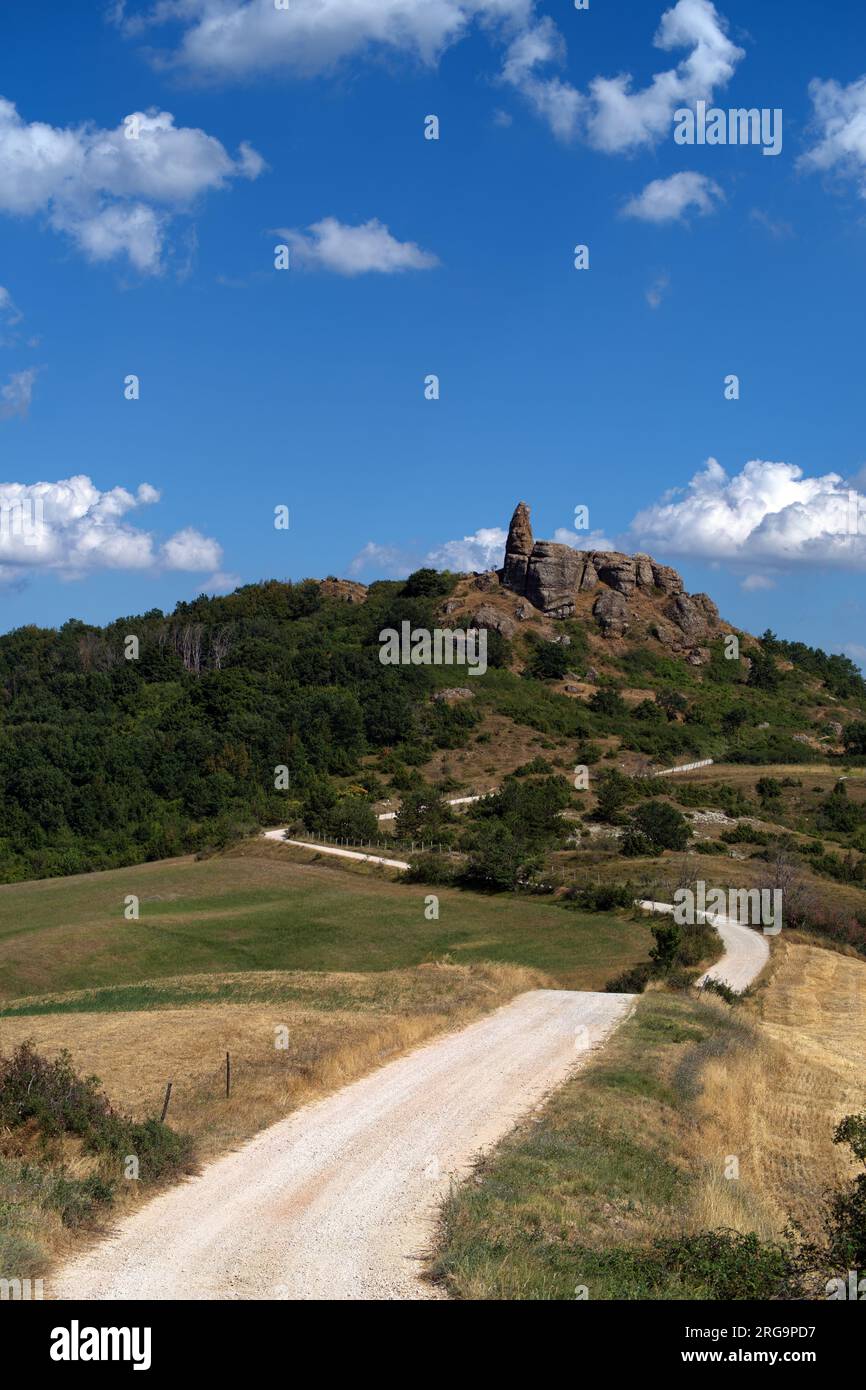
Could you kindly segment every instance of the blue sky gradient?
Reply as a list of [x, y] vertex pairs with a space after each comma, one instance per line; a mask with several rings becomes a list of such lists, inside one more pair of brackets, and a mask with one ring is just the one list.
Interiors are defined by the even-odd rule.
[[[823, 137], [808, 84], [817, 78], [838, 83], [854, 113], [865, 62], [866, 18], [859, 4], [724, 0], [714, 14], [743, 55], [730, 82], [710, 95], [715, 105], [783, 108], [785, 145], [777, 159], [749, 147], [678, 148], [670, 133], [630, 151], [601, 150], [579, 133], [559, 139], [521, 92], [499, 80], [507, 41], [474, 26], [429, 66], [397, 47], [369, 47], [310, 77], [286, 66], [219, 76], [166, 64], [190, 18], [140, 31], [103, 6], [8, 2], [0, 19], [0, 93], [27, 123], [114, 130], [128, 113], [157, 108], [218, 140], [232, 161], [247, 141], [266, 164], [255, 178], [236, 174], [173, 209], [158, 267], [142, 271], [122, 253], [96, 261], [40, 207], [22, 215], [2, 189], [23, 175], [0, 162], [0, 281], [16, 311], [0, 317], [0, 381], [36, 368], [29, 407], [0, 418], [0, 480], [28, 485], [86, 474], [100, 492], [149, 484], [161, 499], [126, 513], [124, 523], [152, 534], [154, 548], [191, 527], [221, 552], [198, 569], [97, 563], [79, 573], [0, 552], [0, 627], [105, 620], [262, 577], [391, 577], [485, 528], [505, 527], [517, 500], [529, 501], [538, 537], [569, 529], [576, 504], [589, 505], [592, 531], [624, 547], [640, 543], [632, 520], [716, 459], [730, 476], [754, 459], [797, 466], [808, 479], [833, 473], [865, 494], [863, 333], [866, 147], [817, 169], [802, 159]], [[864, 658], [864, 537], [824, 544], [813, 526], [807, 552], [785, 538], [734, 555], [723, 525], [690, 551], [676, 532], [652, 535], [651, 553], [683, 570], [689, 589], [709, 591], [728, 620]], [[532, 23], [551, 18], [564, 41], [563, 63], [549, 70], [584, 94], [595, 76], [630, 72], [638, 89], [682, 58], [651, 43], [667, 6], [650, 0], [594, 0], [580, 13], [564, 1], [536, 4]], [[346, 275], [324, 268], [273, 269], [276, 229], [305, 229], [327, 217], [350, 229], [374, 219], [438, 260], [436, 268]], [[713, 185], [712, 208], [655, 224], [623, 213], [649, 182], [692, 171]], [[590, 246], [590, 271], [573, 269], [574, 244]], [[273, 529], [275, 505], [291, 508], [290, 531]], [[124, 400], [126, 374], [139, 374], [141, 400]], [[440, 375], [441, 399], [424, 400], [426, 374]], [[439, 115], [440, 140], [423, 139], [426, 114]], [[740, 400], [724, 399], [726, 374], [740, 376]]]

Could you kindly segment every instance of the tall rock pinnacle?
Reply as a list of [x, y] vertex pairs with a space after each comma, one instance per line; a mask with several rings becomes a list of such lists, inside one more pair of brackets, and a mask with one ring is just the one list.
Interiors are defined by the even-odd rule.
[[528, 564], [534, 543], [529, 507], [523, 502], [519, 502], [512, 516], [506, 544], [502, 581], [504, 586], [520, 594], [524, 592]]

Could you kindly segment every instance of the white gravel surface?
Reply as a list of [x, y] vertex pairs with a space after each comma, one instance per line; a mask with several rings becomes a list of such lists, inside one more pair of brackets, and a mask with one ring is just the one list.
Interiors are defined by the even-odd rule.
[[282, 843], [352, 860], [381, 864], [385, 866], [405, 870], [410, 867], [408, 862], [369, 854], [359, 851], [354, 851], [334, 846], [317, 844], [299, 840], [287, 838], [284, 828], [264, 832], [264, 837]]
[[475, 1158], [502, 1138], [515, 1122], [565, 1079], [633, 1009], [634, 996], [545, 990], [525, 993], [480, 1021], [423, 1046], [270, 1127], [239, 1150], [212, 1163], [203, 1173], [164, 1193], [122, 1223], [116, 1234], [65, 1266], [46, 1286], [47, 1296], [65, 1299], [424, 1299], [437, 1295], [420, 1277], [437, 1210], [452, 1181], [465, 1179]]
[[[698, 988], [709, 978], [728, 984], [736, 992], [744, 991], [759, 975], [769, 959], [769, 945], [767, 937], [759, 930], [742, 924], [733, 919], [718, 913], [706, 912], [698, 914], [716, 929], [722, 940], [725, 950], [720, 960], [694, 982]], [[645, 900], [638, 903], [642, 908], [655, 913], [670, 914], [674, 913], [674, 905]]]

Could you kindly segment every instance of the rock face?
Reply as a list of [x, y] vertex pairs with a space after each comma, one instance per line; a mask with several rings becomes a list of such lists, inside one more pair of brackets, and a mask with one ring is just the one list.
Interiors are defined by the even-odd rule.
[[[533, 605], [550, 615], [564, 617], [574, 613], [574, 596], [581, 588], [585, 556], [565, 545], [541, 541], [534, 545], [529, 557], [521, 590]], [[504, 580], [506, 587], [512, 587]]]
[[517, 630], [517, 624], [506, 614], [501, 612], [490, 604], [485, 604], [478, 608], [473, 617], [472, 623], [475, 628], [492, 629], [500, 633], [504, 638], [509, 639], [513, 637]]
[[593, 615], [601, 628], [604, 635], [608, 637], [621, 637], [629, 630], [631, 619], [627, 602], [621, 593], [608, 589], [598, 597], [593, 607]]
[[527, 569], [534, 542], [529, 509], [525, 502], [520, 502], [515, 509], [511, 520], [506, 544], [505, 557], [502, 575], [502, 582], [504, 586], [518, 593], [524, 593]]
[[707, 658], [705, 643], [720, 621], [716, 606], [706, 594], [686, 595], [683, 580], [675, 569], [657, 563], [651, 556], [641, 553], [630, 555], [614, 551], [579, 551], [565, 544], [534, 540], [528, 506], [521, 501], [513, 514], [507, 539], [504, 565], [499, 575], [502, 586], [524, 597], [547, 617], [566, 619], [575, 613], [577, 595], [601, 589], [592, 611], [605, 637], [620, 637], [633, 625], [634, 615], [628, 601], [638, 594], [657, 604], [669, 600], [656, 610], [655, 633], [665, 645], [678, 650], [699, 649], [701, 665]]

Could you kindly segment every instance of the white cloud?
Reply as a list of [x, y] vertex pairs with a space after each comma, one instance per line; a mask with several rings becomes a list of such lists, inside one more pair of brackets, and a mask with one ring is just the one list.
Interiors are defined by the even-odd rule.
[[866, 670], [866, 646], [858, 643], [850, 643], [845, 646], [844, 651], [848, 656]]
[[349, 564], [349, 573], [355, 575], [364, 573], [379, 578], [384, 574], [392, 578], [405, 577], [414, 567], [412, 561], [396, 547], [385, 545], [370, 541], [356, 555]]
[[196, 593], [215, 594], [223, 594], [231, 592], [242, 585], [242, 580], [240, 576], [234, 573], [217, 572], [197, 586]]
[[684, 489], [674, 489], [634, 517], [628, 533], [635, 549], [747, 566], [752, 574], [761, 567], [828, 566], [858, 570], [866, 569], [866, 498], [835, 472], [809, 479], [798, 466], [782, 462], [749, 461], [739, 474], [730, 477], [713, 457]]
[[670, 287], [670, 275], [666, 272], [661, 272], [654, 279], [644, 294], [649, 307], [655, 310], [660, 307], [664, 297]]
[[652, 181], [635, 197], [624, 206], [623, 215], [656, 224], [682, 220], [686, 212], [693, 208], [699, 215], [706, 215], [716, 210], [717, 203], [724, 200], [724, 194], [718, 184], [706, 176], [695, 172], [683, 171], [669, 177]]
[[4, 287], [0, 285], [0, 318], [4, 321], [7, 326], [15, 326], [22, 321], [23, 315], [13, 302], [10, 292]]
[[119, 486], [103, 492], [85, 474], [54, 482], [0, 484], [0, 578], [13, 581], [39, 571], [54, 572], [64, 579], [77, 579], [100, 570], [205, 570], [218, 568], [222, 557], [219, 545], [190, 527], [179, 532], [159, 548], [152, 534], [130, 524], [125, 518], [133, 510], [159, 502], [160, 493], [145, 482], [133, 493]]
[[160, 61], [189, 68], [213, 78], [236, 79], [279, 70], [295, 77], [309, 77], [326, 72], [348, 59], [404, 54], [417, 63], [434, 67], [445, 51], [478, 26], [506, 48], [501, 80], [518, 91], [561, 139], [578, 135], [605, 152], [631, 150], [656, 141], [668, 131], [675, 108], [703, 97], [711, 101], [714, 89], [727, 83], [744, 53], [727, 38], [726, 22], [709, 0], [679, 0], [663, 14], [654, 42], [661, 51], [691, 50], [676, 67], [655, 75], [647, 88], [633, 92], [631, 75], [594, 78], [585, 94], [547, 70], [564, 62], [565, 44], [551, 17], [538, 15], [536, 0], [291, 0], [287, 9], [276, 9], [273, 0], [160, 0], [150, 8], [131, 12], [121, 3], [115, 17], [132, 37], [171, 21], [184, 25], [178, 50]]
[[24, 419], [29, 411], [34, 383], [38, 372], [38, 368], [30, 368], [12, 374], [4, 385], [0, 389], [0, 420], [8, 419], [16, 415]]
[[121, 9], [120, 20], [125, 30], [134, 36], [151, 27], [176, 19], [186, 26], [178, 50], [169, 61], [212, 76], [232, 78], [281, 69], [303, 78], [327, 71], [347, 58], [401, 51], [424, 65], [433, 66], [447, 48], [463, 37], [476, 20], [484, 24], [527, 24], [534, 8], [534, 0], [291, 0], [287, 8], [278, 9], [271, 0], [162, 0], [150, 9], [129, 14]]
[[500, 567], [503, 561], [507, 532], [500, 527], [478, 528], [475, 533], [458, 540], [447, 541], [427, 555], [425, 563], [439, 569], [445, 569], [460, 573], [477, 571], [481, 572]]
[[304, 268], [328, 270], [345, 276], [354, 276], [371, 272], [396, 273], [408, 270], [427, 270], [439, 265], [437, 257], [419, 248], [415, 243], [397, 241], [385, 225], [375, 219], [357, 226], [344, 225], [331, 216], [309, 226], [307, 234], [295, 229], [277, 229], [277, 234], [289, 245], [294, 263]]
[[547, 17], [527, 28], [510, 45], [502, 72], [502, 80], [517, 89], [541, 117], [547, 121], [555, 135], [562, 139], [570, 139], [574, 134], [587, 101], [573, 86], [555, 77], [540, 77], [537, 70], [551, 63], [562, 63], [565, 52], [564, 42], [551, 18]]
[[747, 575], [742, 581], [741, 588], [747, 592], [772, 589], [776, 587], [776, 581], [767, 575], [756, 573]]
[[840, 176], [854, 178], [859, 184], [860, 197], [866, 197], [866, 74], [845, 87], [835, 80], [813, 79], [809, 86], [813, 107], [813, 128], [817, 137], [816, 142], [799, 160], [800, 166], [809, 170], [824, 172], [836, 171]]
[[631, 74], [621, 74], [613, 78], [596, 77], [590, 84], [585, 120], [585, 137], [594, 147], [607, 152], [627, 152], [655, 143], [669, 132], [675, 110], [701, 99], [712, 100], [715, 90], [727, 84], [745, 53], [727, 37], [727, 23], [710, 0], [679, 0], [664, 13], [653, 41], [655, 47], [667, 52], [687, 47], [691, 52], [675, 67], [654, 75], [648, 87], [633, 91]]
[[161, 548], [161, 558], [167, 569], [197, 572], [215, 568], [219, 565], [222, 555], [221, 548], [215, 540], [205, 537], [194, 527], [187, 527], [170, 538]]
[[264, 166], [260, 156], [250, 147], [242, 144], [238, 158], [233, 160], [219, 140], [196, 128], [176, 127], [172, 114], [154, 109], [132, 113], [112, 130], [86, 125], [62, 128], [39, 122], [26, 123], [12, 103], [0, 97], [0, 212], [18, 216], [45, 215], [51, 228], [71, 237], [88, 258], [99, 262], [125, 255], [137, 270], [151, 274], [159, 270], [170, 218], [207, 191], [222, 189], [235, 177], [256, 178]]
[[565, 528], [556, 528], [552, 540], [557, 543], [567, 545], [579, 551], [607, 551], [616, 549], [614, 542], [609, 539], [603, 531], [579, 532]]

